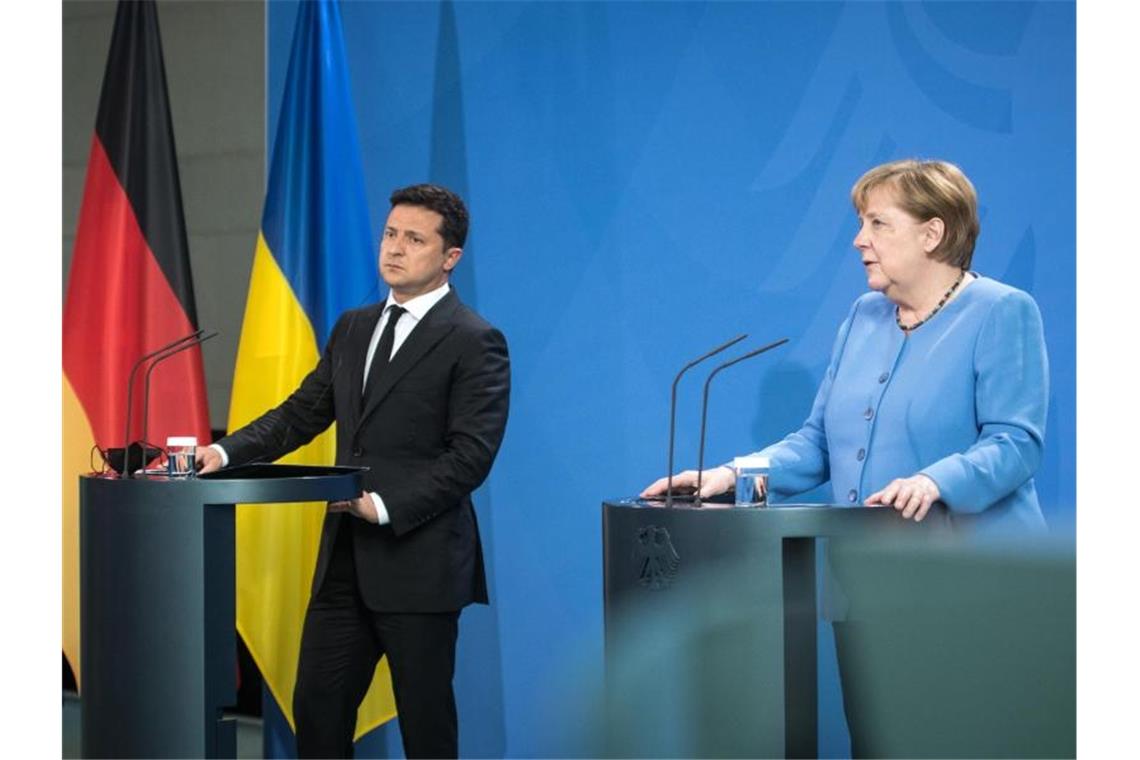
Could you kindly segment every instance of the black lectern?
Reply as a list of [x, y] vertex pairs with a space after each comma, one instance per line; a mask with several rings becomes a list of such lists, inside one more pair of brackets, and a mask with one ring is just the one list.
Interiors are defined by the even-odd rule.
[[[619, 500], [603, 502], [603, 538], [607, 687], [607, 754], [614, 756], [697, 756], [814, 757], [817, 753], [816, 544], [817, 538], [900, 535], [920, 537], [946, 516], [934, 510], [922, 525], [902, 520], [893, 509], [790, 505], [757, 509], [736, 509], [723, 505], [663, 507], [659, 501]], [[657, 719], [663, 714], [679, 717], [664, 729]]]
[[361, 490], [360, 469], [263, 464], [228, 469], [203, 477], [176, 481], [162, 477], [135, 480], [80, 477], [80, 588], [81, 594], [82, 754], [86, 757], [235, 757], [236, 738], [234, 722], [225, 719], [222, 710], [236, 701], [234, 504], [322, 501], [355, 497]]

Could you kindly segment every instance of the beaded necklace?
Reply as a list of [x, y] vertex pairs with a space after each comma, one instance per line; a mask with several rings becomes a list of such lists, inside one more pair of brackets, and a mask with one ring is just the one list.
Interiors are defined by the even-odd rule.
[[924, 324], [940, 311], [961, 284], [964, 278], [965, 270], [962, 270], [953, 285], [949, 288], [936, 306], [927, 316], [911, 325], [905, 325], [901, 322], [899, 306], [896, 306], [896, 323], [900, 329], [906, 332], [913, 331]]

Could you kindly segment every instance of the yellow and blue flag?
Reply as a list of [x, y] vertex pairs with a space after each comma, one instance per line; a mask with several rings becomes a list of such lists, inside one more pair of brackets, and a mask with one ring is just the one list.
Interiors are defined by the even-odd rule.
[[[267, 189], [237, 357], [228, 423], [231, 432], [284, 400], [316, 364], [339, 314], [378, 298], [378, 277], [339, 11], [334, 1], [300, 3], [273, 149]], [[302, 628], [326, 505], [319, 503], [300, 505], [238, 505], [236, 512], [237, 626], [279, 707], [293, 727], [292, 701]], [[357, 738], [395, 715], [386, 661], [381, 662], [358, 716]], [[335, 431], [331, 429], [280, 461], [331, 465], [335, 459]]]

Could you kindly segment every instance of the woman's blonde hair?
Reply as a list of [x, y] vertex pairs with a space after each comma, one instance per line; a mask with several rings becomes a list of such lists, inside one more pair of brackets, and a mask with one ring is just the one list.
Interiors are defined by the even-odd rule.
[[943, 238], [937, 247], [929, 254], [933, 259], [965, 269], [970, 268], [976, 240], [980, 231], [980, 225], [977, 214], [977, 196], [973, 185], [958, 167], [946, 161], [907, 159], [880, 165], [866, 172], [854, 185], [851, 192], [852, 201], [859, 214], [864, 211], [869, 193], [879, 187], [888, 186], [895, 191], [897, 206], [921, 222], [940, 217], [944, 224]]

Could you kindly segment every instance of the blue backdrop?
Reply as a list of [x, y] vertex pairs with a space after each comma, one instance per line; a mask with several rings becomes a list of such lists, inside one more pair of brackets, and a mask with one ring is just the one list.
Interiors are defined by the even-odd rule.
[[[866, 282], [851, 241], [857, 229], [848, 190], [860, 173], [885, 160], [910, 156], [946, 158], [962, 166], [980, 192], [982, 223], [974, 269], [1033, 293], [1044, 315], [1052, 387], [1045, 456], [1036, 480], [1046, 516], [1056, 531], [1072, 532], [1075, 494], [1075, 14], [1072, 3], [429, 3], [347, 2], [342, 9], [374, 231], [382, 228], [392, 188], [431, 179], [459, 190], [469, 203], [474, 224], [455, 282], [461, 296], [505, 332], [511, 349], [514, 386], [506, 442], [477, 503], [489, 565], [493, 605], [463, 612], [457, 680], [463, 754], [482, 756], [559, 754], [557, 732], [570, 682], [597, 682], [602, 652], [600, 501], [634, 493], [665, 470], [669, 382], [689, 357], [742, 331], [753, 334], [748, 347], [789, 335], [790, 346], [721, 375], [710, 409], [709, 462], [757, 448], [796, 428], [806, 416], [838, 325]], [[273, 135], [297, 4], [268, 4], [268, 134]], [[841, 756], [847, 749], [833, 667], [824, 660], [820, 752]], [[679, 467], [696, 464], [700, 381], [681, 387], [677, 446]]]

